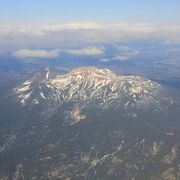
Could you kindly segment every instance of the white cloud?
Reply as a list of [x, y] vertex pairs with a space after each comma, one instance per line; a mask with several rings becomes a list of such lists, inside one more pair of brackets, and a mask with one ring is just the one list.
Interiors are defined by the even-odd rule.
[[104, 50], [103, 48], [91, 47], [88, 47], [84, 48], [76, 50], [68, 50], [67, 53], [71, 55], [80, 56], [99, 56], [104, 54]]
[[59, 56], [59, 50], [53, 50], [49, 51], [43, 50], [33, 50], [25, 49], [21, 49], [16, 51], [12, 54], [16, 57], [21, 58], [55, 58]]
[[72, 23], [60, 25], [51, 25], [42, 27], [42, 31], [46, 30], [47, 31], [57, 31], [66, 29], [67, 30], [72, 30], [87, 29], [97, 29], [102, 28], [102, 25], [98, 23], [90, 22], [86, 23]]
[[115, 47], [117, 50], [124, 51], [129, 51], [131, 49], [127, 46], [123, 45], [115, 45]]
[[8, 25], [0, 25], [0, 48], [9, 48], [14, 49], [18, 48], [20, 49], [26, 47], [32, 47], [35, 49], [41, 49], [50, 48], [52, 49], [68, 47], [87, 46], [93, 46], [99, 43], [118, 42], [122, 40], [145, 39], [154, 39], [172, 42], [175, 43], [180, 43], [180, 25], [159, 25], [147, 23], [125, 23], [105, 24], [95, 23], [91, 22], [89, 23], [75, 23], [65, 24], [49, 25], [33, 26], [23, 25], [25, 26], [16, 25], [12, 26]]
[[59, 56], [60, 54], [60, 52], [66, 54], [76, 56], [100, 56], [104, 54], [104, 49], [102, 46], [101, 48], [95, 47], [84, 47], [86, 48], [76, 49], [67, 49], [63, 50], [57, 49], [48, 51], [46, 50], [36, 50], [24, 49], [20, 49], [18, 50], [13, 53], [13, 56], [20, 58], [47, 58], [47, 59], [51, 58], [55, 58]]
[[125, 56], [121, 55], [117, 55], [111, 59], [114, 59], [112, 60], [121, 61], [125, 61], [130, 59], [131, 57], [132, 56], [127, 56], [123, 55]]
[[125, 61], [137, 56], [138, 56], [140, 52], [138, 50], [134, 50], [127, 46], [121, 45], [119, 46], [115, 46], [115, 48], [116, 48], [118, 52], [116, 53], [118, 53], [115, 57], [111, 58], [114, 60], [121, 61]]
[[111, 60], [107, 58], [101, 58], [99, 61], [106, 63], [104, 62], [109, 62]]

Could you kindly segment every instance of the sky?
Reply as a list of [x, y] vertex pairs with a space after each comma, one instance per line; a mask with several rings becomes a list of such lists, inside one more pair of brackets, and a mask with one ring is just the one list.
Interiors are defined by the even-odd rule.
[[101, 56], [103, 61], [107, 61], [104, 55], [106, 51], [104, 44], [110, 43], [115, 45], [120, 44], [120, 48], [115, 48], [119, 53], [112, 59], [123, 61], [141, 54], [138, 50], [127, 47], [122, 44], [131, 41], [142, 41], [146, 42], [150, 40], [154, 42], [166, 44], [180, 44], [180, 0], [0, 0], [0, 55], [8, 53], [14, 57], [19, 58], [55, 58], [60, 56], [63, 54], [74, 56]]
[[53, 24], [79, 22], [93, 22], [106, 23], [127, 22], [131, 23], [144, 22], [160, 24], [180, 24], [180, 0], [0, 0], [0, 24]]

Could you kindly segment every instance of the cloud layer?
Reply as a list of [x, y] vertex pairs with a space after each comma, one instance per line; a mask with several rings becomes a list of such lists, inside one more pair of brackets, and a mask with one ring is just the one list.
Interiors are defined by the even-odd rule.
[[[133, 24], [125, 23], [119, 23], [106, 25], [97, 23], [70, 23], [72, 24], [56, 25], [32, 26], [21, 26], [13, 25], [15, 26], [5, 25], [0, 25], [0, 49], [26, 49], [30, 48], [39, 49], [49, 48], [54, 49], [68, 47], [77, 47], [81, 48], [85, 46], [94, 46], [94, 44], [101, 43], [118, 42], [123, 40], [144, 39], [154, 39], [172, 42], [175, 43], [180, 43], [180, 25], [158, 25], [147, 23], [137, 23]], [[80, 52], [74, 51], [74, 54], [81, 54]]]

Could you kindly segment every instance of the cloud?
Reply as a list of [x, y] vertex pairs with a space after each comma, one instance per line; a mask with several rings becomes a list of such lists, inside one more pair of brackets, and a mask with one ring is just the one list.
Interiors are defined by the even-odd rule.
[[45, 26], [41, 28], [43, 32], [45, 29], [45, 31], [49, 31], [54, 32], [52, 31], [67, 30], [77, 30], [82, 29], [80, 30], [85, 29], [97, 29], [102, 28], [102, 25], [98, 23], [90, 22], [86, 23], [72, 23], [61, 25], [53, 25]]
[[68, 50], [67, 53], [71, 55], [80, 56], [99, 56], [104, 54], [105, 53], [103, 48], [91, 47], [85, 47], [87, 48], [83, 48], [78, 50]]
[[130, 59], [139, 55], [141, 53], [137, 50], [134, 50], [127, 46], [121, 45], [119, 46], [115, 46], [116, 49], [118, 54], [112, 58], [112, 60], [121, 61], [125, 61]]
[[100, 56], [104, 54], [105, 54], [104, 49], [102, 46], [101, 48], [95, 47], [84, 47], [86, 48], [76, 49], [56, 49], [48, 51], [46, 50], [38, 50], [24, 49], [20, 49], [13, 52], [13, 56], [15, 57], [22, 58], [47, 58], [47, 59], [59, 57], [60, 53], [62, 53], [75, 56]]
[[131, 56], [125, 56], [121, 55], [117, 55], [111, 59], [114, 59], [112, 60], [121, 61], [125, 61], [131, 58]]
[[12, 54], [16, 57], [21, 58], [55, 58], [59, 56], [59, 50], [53, 50], [49, 51], [43, 50], [33, 50], [25, 49], [21, 49], [16, 51]]
[[110, 59], [106, 58], [102, 58], [98, 61], [100, 61], [105, 63], [110, 61]]
[[153, 39], [168, 41], [174, 43], [180, 43], [180, 25], [159, 25], [148, 23], [123, 23], [107, 24], [103, 24], [91, 22], [85, 23], [73, 23], [67, 24], [45, 25], [34, 26], [30, 25], [0, 25], [0, 48], [5, 49], [17, 49], [28, 48], [30, 47], [36, 49], [44, 49], [70, 48], [68, 47], [74, 48], [87, 46], [94, 46], [101, 43], [113, 43], [126, 40]]
[[131, 49], [127, 46], [123, 45], [115, 45], [115, 48], [120, 51], [129, 51]]

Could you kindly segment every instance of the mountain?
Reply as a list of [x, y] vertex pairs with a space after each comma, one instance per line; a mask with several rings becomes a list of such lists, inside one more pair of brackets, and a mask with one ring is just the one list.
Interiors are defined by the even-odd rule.
[[72, 110], [71, 114], [77, 115], [78, 120], [85, 117], [80, 115], [80, 114], [83, 109], [92, 107], [98, 109], [98, 111], [104, 111], [109, 109], [118, 110], [125, 113], [134, 114], [137, 110], [153, 108], [154, 111], [166, 109], [170, 102], [170, 98], [162, 95], [164, 94], [163, 89], [160, 85], [155, 82], [151, 81], [147, 79], [135, 76], [117, 76], [111, 71], [107, 69], [99, 69], [95, 67], [81, 67], [70, 72], [64, 75], [60, 75], [53, 78], [48, 78], [49, 70], [44, 72], [35, 74], [30, 80], [27, 80], [21, 85], [15, 89], [15, 94], [17, 94], [18, 101], [19, 101], [25, 106], [40, 106], [42, 110], [43, 115], [48, 117], [54, 114], [57, 110], [59, 108], [65, 104], [73, 104]]
[[180, 108], [176, 98], [172, 97], [172, 92], [165, 87], [153, 81], [141, 77], [133, 76], [120, 76], [107, 69], [99, 69], [95, 67], [81, 67], [62, 75], [54, 74], [49, 68], [34, 74], [14, 89], [9, 99], [0, 103], [0, 119], [1, 123], [0, 132], [0, 179], [33, 179], [92, 180], [140, 180], [167, 180], [177, 180], [180, 176], [179, 165], [180, 144], [179, 142], [180, 134], [179, 130], [180, 126], [179, 122]]

